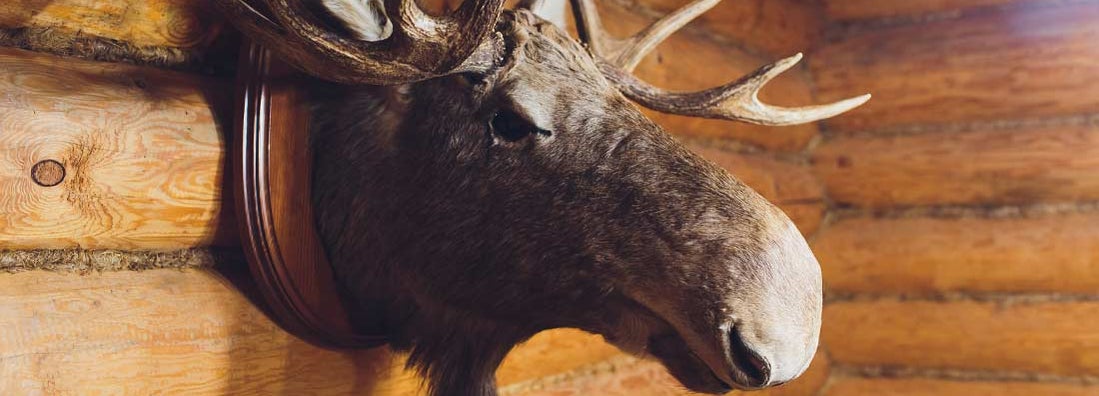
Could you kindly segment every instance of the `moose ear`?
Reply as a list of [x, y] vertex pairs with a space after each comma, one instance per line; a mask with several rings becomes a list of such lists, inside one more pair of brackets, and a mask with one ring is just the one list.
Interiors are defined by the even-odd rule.
[[381, 41], [392, 35], [393, 25], [386, 14], [382, 0], [322, 0], [323, 6], [351, 32], [357, 39], [365, 41]]

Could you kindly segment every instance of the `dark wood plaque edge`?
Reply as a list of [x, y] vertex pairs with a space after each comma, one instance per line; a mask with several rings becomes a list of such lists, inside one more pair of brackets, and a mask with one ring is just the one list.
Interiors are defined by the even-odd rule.
[[[275, 181], [273, 177], [310, 177], [309, 166], [308, 155], [298, 155], [298, 163], [286, 164], [287, 159], [270, 157], [272, 151], [306, 149], [306, 147], [275, 147], [284, 143], [283, 134], [293, 133], [298, 142], [308, 142], [306, 124], [297, 118], [308, 116], [300, 106], [292, 106], [293, 102], [304, 95], [282, 76], [276, 75], [272, 70], [288, 70], [268, 50], [255, 43], [243, 43], [237, 74], [234, 130], [232, 135], [231, 162], [234, 191], [234, 205], [240, 228], [242, 246], [255, 282], [274, 320], [287, 331], [312, 344], [327, 348], [369, 348], [386, 343], [384, 336], [357, 333], [351, 324], [345, 302], [341, 301], [331, 268], [324, 255], [312, 221], [311, 205], [298, 205], [294, 211], [286, 211], [287, 201], [309, 196], [310, 191], [288, 191], [287, 185], [308, 186], [308, 180], [295, 180], [291, 183]], [[277, 173], [296, 168], [291, 176]]]

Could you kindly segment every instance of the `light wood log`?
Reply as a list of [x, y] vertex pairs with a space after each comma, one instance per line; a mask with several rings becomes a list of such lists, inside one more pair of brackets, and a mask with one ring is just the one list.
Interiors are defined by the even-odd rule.
[[861, 293], [922, 295], [949, 292], [1047, 292], [1077, 294], [1093, 294], [1099, 291], [1099, 213], [1072, 213], [1028, 218], [957, 218], [910, 218], [888, 219], [861, 218], [843, 219], [832, 224], [813, 241], [813, 249], [821, 263], [827, 290], [840, 294]]
[[[0, 143], [0, 214], [0, 249], [82, 248], [89, 249], [173, 249], [193, 246], [236, 244], [236, 229], [223, 206], [222, 189], [225, 142], [218, 129], [217, 112], [226, 108], [231, 82], [148, 68], [65, 59], [20, 50], [0, 48]], [[64, 181], [54, 187], [43, 187], [32, 181], [32, 166], [43, 160], [57, 160], [65, 169]]]
[[1092, 385], [1014, 381], [992, 381], [986, 380], [968, 381], [957, 381], [930, 379], [908, 378], [887, 379], [883, 378], [862, 378], [837, 376], [832, 381], [823, 396], [876, 396], [880, 395], [901, 396], [1078, 396], [1099, 395], [1099, 387]]
[[1099, 317], [1099, 302], [1045, 302], [905, 301], [883, 300], [863, 302], [858, 301], [830, 303], [824, 309], [822, 341], [827, 347], [833, 364], [972, 370], [999, 370], [1068, 376], [1099, 375], [1099, 328], [1092, 319]]
[[207, 46], [220, 31], [223, 21], [211, 4], [204, 0], [124, 0], [112, 1], [90, 0], [6, 0], [0, 4], [0, 28], [49, 27], [58, 35], [82, 35], [99, 37], [128, 43], [138, 46], [193, 48]]
[[[624, 395], [635, 396], [685, 396], [698, 394], [686, 390], [659, 363], [623, 356], [593, 365], [583, 367], [574, 371], [533, 381], [506, 386], [501, 389], [501, 395], [546, 396]], [[823, 353], [818, 353], [805, 374], [785, 385], [760, 391], [748, 392], [734, 391], [726, 395], [761, 396], [797, 396], [814, 395], [823, 387], [830, 374], [830, 365]]]
[[910, 17], [938, 13], [953, 13], [985, 7], [1014, 4], [1050, 4], [1063, 3], [1063, 0], [916, 0], [894, 1], [868, 0], [824, 0], [826, 16], [833, 21], [846, 22], [882, 18]]
[[862, 207], [882, 207], [955, 204], [1024, 204], [1028, 203], [1086, 201], [1099, 199], [1099, 126], [1077, 125], [1024, 128], [1016, 130], [955, 133], [937, 133], [873, 138], [857, 137], [836, 139], [820, 146], [813, 154], [814, 169], [821, 177], [831, 198], [837, 202]]
[[[419, 378], [402, 369], [404, 358], [383, 348], [350, 353], [318, 349], [283, 332], [233, 286], [216, 274], [200, 271], [154, 270], [142, 272], [107, 272], [87, 276], [44, 272], [27, 272], [0, 276], [0, 368], [0, 394], [150, 394], [241, 395], [302, 394], [349, 395], [355, 394], [392, 395], [418, 394]], [[512, 352], [497, 375], [501, 384], [505, 385], [558, 373], [620, 354], [596, 336], [573, 330], [558, 330], [542, 333]]]
[[[731, 46], [719, 44], [706, 37], [699, 37], [686, 31], [672, 36], [639, 64], [636, 75], [657, 86], [672, 90], [695, 90], [713, 87], [735, 80], [763, 65], [778, 60], [774, 58], [764, 59]], [[781, 127], [761, 126], [735, 122], [670, 115], [645, 109], [643, 112], [671, 133], [683, 136], [734, 139], [772, 149], [784, 151], [801, 151], [818, 132], [816, 124]], [[795, 69], [772, 81], [762, 93], [761, 98], [769, 103], [791, 106], [813, 104], [808, 74]], [[622, 8], [613, 2], [600, 2], [599, 6], [609, 32], [619, 37], [630, 35], [647, 26], [652, 20]]]
[[1059, 116], [1085, 113], [1094, 114], [1099, 108], [1099, 63], [1093, 61], [1099, 56], [1099, 47], [1094, 44], [1099, 34], [1099, 3], [1084, 2], [1057, 7], [998, 11], [970, 17], [879, 29], [867, 29], [826, 44], [810, 58], [820, 101], [826, 102], [868, 92], [875, 96], [868, 104], [824, 123], [833, 131], [877, 130], [919, 125]]
[[[8, 100], [0, 101], [0, 124], [6, 133], [0, 135], [0, 211], [11, 214], [0, 220], [0, 249], [74, 248], [97, 249], [174, 249], [196, 246], [237, 244], [236, 226], [222, 196], [225, 142], [219, 131], [217, 114], [225, 112], [231, 82], [141, 67], [74, 60], [11, 49], [0, 49], [0, 88]], [[816, 186], [809, 185], [812, 176], [785, 163], [755, 159], [722, 159], [753, 186], [788, 209], [792, 217], [805, 216], [799, 223], [811, 230], [819, 220]], [[67, 171], [64, 181], [54, 187], [43, 187], [33, 182], [30, 171], [39, 160], [57, 159]]]

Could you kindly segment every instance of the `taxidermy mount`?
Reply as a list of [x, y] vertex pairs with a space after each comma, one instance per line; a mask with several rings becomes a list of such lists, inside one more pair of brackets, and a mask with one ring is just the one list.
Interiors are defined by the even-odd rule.
[[625, 41], [606, 36], [592, 0], [572, 0], [582, 45], [558, 26], [533, 12], [544, 5], [532, 0], [503, 11], [503, 0], [467, 0], [446, 16], [429, 15], [410, 0], [217, 0], [244, 34], [319, 80], [312, 91], [313, 206], [319, 235], [342, 293], [364, 332], [384, 335], [393, 347], [410, 352], [409, 363], [423, 374], [433, 395], [495, 395], [494, 371], [512, 347], [543, 330], [570, 326], [598, 334], [624, 351], [657, 359], [687, 388], [704, 393], [757, 389], [789, 382], [806, 370], [817, 348], [822, 308], [821, 269], [803, 237], [784, 213], [722, 169], [694, 154], [643, 115], [633, 103], [667, 113], [777, 125], [806, 123], [837, 115], [867, 101], [868, 95], [818, 107], [784, 108], [761, 103], [756, 95], [766, 83], [798, 62], [800, 55], [782, 60], [726, 85], [697, 92], [668, 92], [633, 77], [631, 71], [658, 43], [720, 0], [696, 0]]

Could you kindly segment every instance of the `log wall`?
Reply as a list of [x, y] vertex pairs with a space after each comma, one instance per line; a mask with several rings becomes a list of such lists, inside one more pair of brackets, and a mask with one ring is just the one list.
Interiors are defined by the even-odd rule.
[[[383, 349], [357, 352], [326, 351], [301, 342], [278, 328], [253, 303], [241, 262], [232, 255], [239, 243], [225, 187], [226, 126], [230, 118], [231, 74], [211, 74], [204, 62], [218, 61], [216, 49], [233, 43], [222, 19], [202, 0], [96, 2], [81, 0], [18, 1], [0, 6], [0, 49], [0, 205], [0, 270], [12, 272], [0, 275], [0, 390], [4, 394], [128, 393], [249, 394], [417, 394], [420, 385], [413, 374], [402, 369], [403, 357]], [[804, 0], [774, 2], [728, 2], [663, 45], [638, 68], [642, 78], [672, 89], [695, 89], [722, 84], [776, 59], [807, 48], [821, 28], [820, 5]], [[804, 151], [819, 134], [817, 125], [771, 128], [651, 113], [659, 123], [786, 210], [807, 236], [820, 227], [825, 215], [824, 187], [811, 171]], [[684, 393], [659, 364], [629, 358], [594, 335], [572, 330], [543, 332], [511, 353], [497, 375], [504, 394], [585, 394], [618, 392], [659, 395]], [[632, 33], [662, 13], [687, 1], [670, 0], [604, 1], [608, 28], [620, 34]], [[813, 103], [808, 68], [799, 68], [774, 82], [763, 98], [782, 105]], [[828, 360], [821, 354], [805, 378], [768, 394], [799, 395], [816, 392], [830, 375]], [[35, 182], [34, 164], [53, 159], [67, 171], [61, 183], [47, 187]]]
[[812, 243], [824, 269], [827, 297], [823, 341], [834, 370], [822, 395], [1078, 395], [1098, 393], [1099, 345], [1095, 319], [1099, 289], [1099, 236], [1096, 232], [1099, 177], [1099, 110], [1097, 53], [1099, 2], [1005, 0], [901, 1], [824, 0], [829, 27], [810, 59], [819, 100], [870, 91], [876, 96], [867, 106], [822, 124], [824, 138], [809, 157], [832, 205], [830, 219]]
[[[782, 56], [809, 48], [809, 65], [775, 81], [763, 99], [786, 106], [822, 102], [870, 92], [876, 96], [866, 107], [817, 125], [770, 128], [649, 113], [697, 152], [726, 168], [786, 211], [810, 240], [824, 271], [827, 300], [822, 349], [804, 377], [765, 395], [1082, 395], [1099, 393], [1099, 338], [1093, 318], [1099, 315], [1099, 111], [1097, 55], [1099, 0], [730, 1], [661, 46], [638, 67], [642, 78], [671, 89], [695, 89], [719, 84]], [[384, 349], [361, 352], [327, 352], [300, 342], [279, 329], [251, 303], [239, 261], [192, 253], [197, 249], [234, 250], [239, 242], [223, 188], [229, 78], [187, 65], [219, 46], [223, 23], [201, 0], [154, 1], [128, 7], [75, 0], [0, 5], [0, 44], [35, 50], [0, 49], [0, 214], [0, 269], [20, 272], [0, 275], [0, 394], [85, 392], [235, 394], [416, 394], [417, 379], [400, 368], [402, 357]], [[684, 394], [658, 364], [627, 357], [595, 336], [574, 330], [544, 332], [512, 353], [498, 374], [503, 393], [512, 395]], [[614, 0], [601, 3], [612, 32], [627, 34], [687, 0]], [[34, 182], [34, 165], [51, 158], [69, 170], [61, 184], [47, 188]], [[48, 46], [4, 38], [56, 28]], [[130, 271], [164, 267], [156, 257], [184, 257], [185, 270]], [[183, 55], [172, 62], [149, 61], [142, 48]]]

